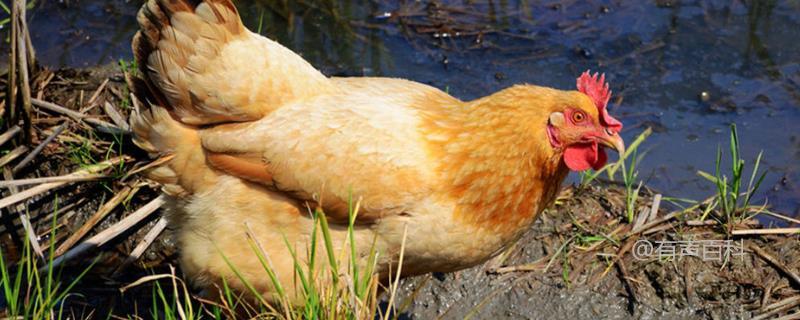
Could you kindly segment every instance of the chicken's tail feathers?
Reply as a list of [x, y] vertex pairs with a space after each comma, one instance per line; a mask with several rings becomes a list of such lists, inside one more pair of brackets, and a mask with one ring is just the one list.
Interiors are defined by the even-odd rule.
[[163, 101], [175, 118], [186, 124], [199, 125], [256, 120], [283, 104], [297, 97], [324, 91], [328, 79], [299, 56], [277, 43], [247, 30], [243, 24], [236, 8], [230, 0], [148, 0], [139, 12], [137, 19], [141, 29], [134, 37], [132, 49], [144, 80]]
[[[146, 62], [152, 53], [164, 48], [159, 47], [161, 40], [166, 40], [173, 51], [173, 55], [163, 56], [171, 59], [182, 58], [197, 52], [189, 52], [193, 40], [206, 36], [210, 40], [224, 43], [246, 31], [240, 19], [237, 9], [230, 0], [148, 0], [138, 12], [137, 19], [140, 26], [139, 41], [134, 43], [133, 48], [134, 54], [138, 62]], [[142, 71], [146, 73], [148, 68], [146, 63], [139, 64]], [[188, 61], [173, 61], [179, 63], [185, 63]]]
[[208, 110], [202, 110], [202, 99], [207, 98], [207, 90], [191, 90], [190, 86], [203, 86], [200, 80], [208, 72], [207, 68], [212, 64], [227, 43], [244, 34], [246, 30], [242, 24], [235, 6], [228, 0], [148, 0], [139, 11], [137, 18], [140, 28], [132, 41], [132, 50], [143, 79], [153, 90], [179, 118], [187, 123], [198, 124], [230, 120], [223, 114], [209, 114]]
[[199, 135], [195, 128], [175, 120], [163, 103], [158, 97], [156, 92], [150, 89], [144, 79], [129, 74], [126, 79], [133, 94], [132, 100], [134, 109], [129, 118], [129, 122], [133, 135], [133, 142], [140, 148], [147, 152], [151, 158], [163, 157], [167, 159], [146, 172], [149, 178], [162, 184], [164, 193], [174, 196], [184, 196], [197, 192], [201, 185], [195, 181], [211, 178], [216, 175], [204, 162], [204, 157]]
[[152, 157], [174, 152], [179, 143], [187, 136], [195, 134], [191, 128], [173, 119], [161, 100], [157, 97], [156, 92], [150, 89], [142, 78], [129, 75], [126, 80], [133, 94], [133, 101], [134, 109], [129, 119], [129, 123], [133, 133], [133, 142], [140, 148], [146, 151]]

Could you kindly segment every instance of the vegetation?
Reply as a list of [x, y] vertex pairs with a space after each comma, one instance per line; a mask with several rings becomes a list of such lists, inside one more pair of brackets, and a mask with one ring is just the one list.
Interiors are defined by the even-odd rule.
[[[618, 162], [611, 163], [596, 171], [594, 170], [588, 170], [579, 173], [580, 175], [580, 186], [586, 186], [597, 180], [602, 173], [606, 173], [608, 180], [615, 181], [617, 172], [625, 167], [625, 161], [630, 161], [630, 165], [635, 169], [635, 164], [639, 162], [644, 154], [637, 158], [636, 153], [638, 153], [638, 148], [652, 133], [652, 129], [648, 127], [634, 139], [634, 140], [627, 148], [624, 154], [620, 155]], [[636, 177], [631, 177], [631, 181], [635, 180]], [[627, 180], [624, 176], [622, 180]]]
[[625, 198], [626, 202], [625, 207], [626, 218], [628, 223], [633, 223], [636, 214], [637, 202], [643, 183], [642, 181], [637, 181], [638, 177], [637, 165], [646, 153], [639, 154], [638, 150], [640, 145], [652, 134], [652, 129], [648, 128], [641, 133], [637, 137], [626, 150], [624, 154], [620, 155], [620, 159], [615, 163], [611, 163], [596, 171], [592, 170], [588, 170], [580, 173], [580, 185], [584, 187], [596, 180], [604, 171], [607, 175], [609, 181], [616, 181], [616, 172], [622, 172], [622, 182], [625, 188]]
[[[753, 196], [759, 188], [766, 175], [766, 171], [759, 172], [763, 152], [759, 152], [748, 180], [746, 189], [742, 189], [745, 177], [745, 160], [741, 158], [739, 137], [735, 124], [730, 125], [730, 148], [731, 166], [730, 177], [722, 171], [722, 148], [718, 147], [715, 163], [715, 170], [713, 175], [703, 171], [698, 171], [698, 175], [706, 179], [715, 185], [717, 192], [716, 196], [700, 220], [704, 220], [709, 213], [716, 212], [714, 217], [726, 225], [726, 233], [730, 234], [736, 224], [748, 218], [748, 214], [754, 211], [758, 213], [766, 207], [751, 207], [751, 201]], [[718, 206], [719, 211], [712, 211]]]
[[[306, 250], [308, 256], [303, 260], [284, 237], [285, 243], [294, 258], [295, 272], [294, 276], [301, 285], [300, 297], [293, 297], [286, 292], [278, 280], [269, 257], [248, 227], [248, 243], [274, 286], [275, 292], [270, 302], [263, 298], [258, 299], [257, 306], [249, 305], [246, 300], [238, 299], [226, 285], [222, 293], [227, 306], [240, 306], [249, 318], [267, 315], [279, 319], [375, 319], [378, 313], [378, 279], [374, 272], [378, 257], [373, 244], [372, 249], [363, 270], [359, 267], [361, 263], [356, 255], [353, 228], [359, 205], [353, 206], [351, 200], [347, 243], [341, 244], [341, 248], [350, 248], [348, 259], [342, 259], [334, 248], [336, 247], [331, 238], [326, 216], [320, 209], [314, 213], [314, 225], [309, 246]], [[228, 265], [254, 296], [261, 297], [262, 293], [255, 289], [230, 261], [225, 258]], [[348, 263], [347, 274], [340, 275], [338, 267]], [[318, 265], [320, 257], [327, 257], [325, 267], [319, 269]], [[304, 301], [301, 308], [291, 308], [292, 301]], [[238, 310], [229, 308], [223, 311], [231, 317]], [[325, 253], [321, 255], [319, 251], [324, 248]]]
[[[64, 282], [60, 268], [54, 266], [55, 252], [55, 246], [50, 246], [46, 256], [38, 256], [34, 251], [28, 237], [24, 237], [24, 244], [20, 260], [13, 262], [7, 262], [5, 253], [0, 250], [0, 287], [2, 287], [5, 307], [3, 316], [7, 319], [59, 319], [66, 318], [67, 314], [64, 314], [64, 306], [71, 295], [70, 291], [93, 266], [93, 262], [69, 282]], [[57, 214], [53, 213], [51, 238], [55, 237]]]
[[[341, 246], [350, 248], [348, 257], [342, 260], [334, 249], [325, 214], [318, 210], [314, 215], [315, 221], [311, 242], [307, 248], [308, 256], [301, 257], [286, 243], [295, 260], [295, 276], [301, 284], [301, 297], [290, 296], [283, 288], [272, 268], [272, 263], [269, 256], [248, 229], [248, 243], [277, 290], [270, 300], [263, 297], [221, 252], [228, 265], [251, 292], [235, 292], [225, 282], [219, 293], [220, 301], [211, 301], [195, 296], [172, 267], [169, 274], [157, 274], [144, 277], [122, 288], [122, 292], [147, 283], [153, 283], [150, 309], [143, 315], [128, 315], [133, 318], [180, 319], [199, 319], [207, 317], [218, 319], [242, 317], [251, 318], [296, 319], [388, 319], [389, 313], [395, 314], [391, 300], [388, 308], [381, 310], [378, 306], [380, 284], [374, 271], [378, 253], [373, 248], [364, 268], [360, 268], [361, 263], [353, 252], [355, 245], [352, 240], [354, 223], [359, 205], [351, 206], [348, 243]], [[26, 242], [23, 253], [15, 265], [8, 265], [0, 253], [0, 272], [6, 308], [4, 316], [10, 318], [21, 317], [27, 319], [65, 319], [72, 315], [64, 312], [69, 303], [67, 299], [75, 294], [70, 291], [92, 268], [93, 263], [66, 285], [62, 281], [60, 267], [54, 266], [55, 246], [49, 246], [48, 256], [43, 266], [31, 248], [30, 242]], [[393, 285], [386, 289], [393, 296], [400, 277], [395, 277]], [[342, 264], [348, 264], [347, 273], [340, 275], [337, 270]], [[299, 299], [305, 303], [299, 308], [289, 307]], [[320, 257], [328, 257], [327, 264], [319, 264]], [[51, 237], [55, 235], [56, 227], [51, 230]], [[250, 294], [260, 298], [250, 300]], [[57, 220], [54, 214], [53, 227]]]

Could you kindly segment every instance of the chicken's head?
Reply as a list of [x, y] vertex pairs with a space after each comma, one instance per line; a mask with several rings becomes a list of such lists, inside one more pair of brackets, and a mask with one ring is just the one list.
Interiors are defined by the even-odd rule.
[[608, 160], [604, 148], [609, 147], [615, 149], [622, 155], [625, 149], [624, 142], [619, 133], [622, 128], [622, 123], [610, 115], [606, 109], [611, 93], [603, 75], [591, 75], [587, 70], [577, 80], [577, 88], [579, 92], [575, 92], [569, 104], [562, 106], [560, 110], [551, 113], [548, 120], [547, 134], [552, 146], [563, 151], [564, 161], [569, 169], [575, 171], [583, 171], [591, 168], [597, 170], [603, 167]]

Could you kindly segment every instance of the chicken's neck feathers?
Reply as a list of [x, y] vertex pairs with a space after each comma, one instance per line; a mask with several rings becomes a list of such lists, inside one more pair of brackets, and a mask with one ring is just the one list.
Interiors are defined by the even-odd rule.
[[550, 145], [546, 133], [546, 126], [550, 110], [533, 108], [520, 108], [514, 96], [496, 95], [441, 109], [444, 113], [429, 120], [429, 137], [436, 137], [436, 148], [441, 160], [440, 171], [447, 181], [448, 193], [456, 202], [455, 218], [483, 228], [491, 228], [496, 232], [516, 236], [529, 225], [542, 210], [553, 200], [568, 171], [562, 160], [561, 152]]

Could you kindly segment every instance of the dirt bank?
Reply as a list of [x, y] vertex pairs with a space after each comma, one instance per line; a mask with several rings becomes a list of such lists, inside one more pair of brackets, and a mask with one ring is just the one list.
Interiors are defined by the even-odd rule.
[[[620, 236], [630, 232], [629, 226], [616, 224], [622, 219], [624, 197], [622, 188], [612, 185], [595, 185], [584, 189], [567, 189], [560, 198], [559, 203], [548, 210], [516, 245], [499, 257], [475, 268], [445, 275], [432, 275], [405, 280], [402, 287], [401, 312], [409, 319], [502, 319], [507, 318], [564, 319], [748, 319], [776, 310], [798, 309], [798, 283], [792, 283], [783, 271], [768, 262], [749, 248], [755, 246], [781, 263], [786, 269], [796, 273], [800, 268], [800, 243], [797, 237], [776, 236], [735, 238], [728, 242], [713, 242], [723, 247], [729, 244], [730, 259], [716, 259], [713, 250], [705, 257], [690, 256], [658, 259], [655, 251], [649, 256], [635, 244], [640, 241], [666, 241], [665, 250], [674, 241], [696, 241], [696, 246], [704, 240], [725, 241], [717, 226], [689, 226], [688, 220], [694, 219], [696, 212], [690, 212], [675, 219], [656, 224], [636, 235]], [[643, 192], [640, 202], [643, 207], [652, 204], [652, 193]], [[661, 209], [655, 219], [668, 215], [670, 211]], [[608, 236], [607, 244], [596, 245], [603, 235]], [[679, 253], [682, 246], [672, 244]], [[611, 235], [621, 225], [621, 230]]]

